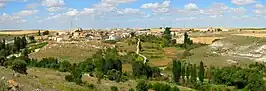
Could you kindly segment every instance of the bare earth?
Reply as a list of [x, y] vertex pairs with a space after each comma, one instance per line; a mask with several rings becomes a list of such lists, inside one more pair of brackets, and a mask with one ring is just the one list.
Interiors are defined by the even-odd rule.
[[212, 41], [216, 39], [222, 39], [226, 37], [196, 37], [194, 38], [190, 38], [192, 39], [194, 43], [201, 43], [208, 44], [212, 44]]

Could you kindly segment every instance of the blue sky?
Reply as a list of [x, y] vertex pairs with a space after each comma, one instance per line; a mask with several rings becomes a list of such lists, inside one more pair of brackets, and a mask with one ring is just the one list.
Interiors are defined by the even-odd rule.
[[93, 28], [127, 28], [160, 27], [164, 25], [174, 27], [244, 27], [266, 27], [266, 0], [0, 0], [0, 29], [68, 29], [72, 27]]

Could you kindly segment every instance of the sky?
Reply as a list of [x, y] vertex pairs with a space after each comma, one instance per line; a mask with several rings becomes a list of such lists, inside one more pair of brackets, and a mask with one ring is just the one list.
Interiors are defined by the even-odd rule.
[[0, 0], [0, 29], [68, 29], [76, 27], [87, 28], [156, 28], [166, 26], [183, 28], [202, 27], [266, 27], [266, 0]]

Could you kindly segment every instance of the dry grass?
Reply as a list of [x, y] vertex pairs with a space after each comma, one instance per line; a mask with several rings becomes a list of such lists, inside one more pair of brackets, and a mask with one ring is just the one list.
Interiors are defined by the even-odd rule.
[[258, 37], [266, 37], [266, 33], [244, 33], [240, 34], [232, 34], [234, 35], [241, 36], [245, 36]]
[[20, 35], [29, 34], [38, 33], [38, 31], [30, 30], [14, 31], [10, 31], [12, 30], [8, 31], [3, 31], [5, 32], [0, 31], [0, 34], [13, 35]]
[[0, 72], [0, 77], [4, 77], [7, 80], [15, 80], [16, 84], [17, 82], [22, 90], [23, 91], [32, 91], [35, 89], [40, 89], [43, 91], [73, 91], [73, 89], [77, 90], [78, 91], [87, 91], [91, 89], [85, 87], [79, 86], [74, 83], [65, 82], [64, 77], [67, 74], [65, 73], [59, 72], [54, 70], [41, 68], [28, 68], [27, 72], [29, 73], [26, 75], [21, 75], [18, 77], [13, 77], [12, 73], [13, 73], [11, 69], [7, 68], [0, 67], [1, 71]]
[[44, 47], [38, 52], [30, 54], [31, 59], [32, 58], [39, 59], [49, 57], [53, 57], [57, 58], [61, 60], [68, 60], [72, 63], [75, 63], [80, 62], [85, 60], [89, 57], [90, 57], [94, 54], [95, 54], [98, 49], [91, 47], [89, 43], [88, 44], [86, 43], [68, 44], [56, 43], [51, 43], [51, 42], [46, 46]]
[[123, 64], [122, 67], [122, 71], [125, 72], [132, 72], [132, 64]]
[[201, 43], [208, 44], [212, 44], [212, 41], [216, 39], [222, 39], [226, 37], [196, 37], [194, 38], [190, 38], [192, 39], [194, 43]]
[[[4, 31], [0, 31], [0, 34], [5, 35], [20, 35], [33, 34], [37, 34], [39, 30], [16, 30], [18, 31], [14, 30], [15, 31], [11, 30], [6, 30]], [[54, 32], [59, 31], [61, 30], [49, 30], [49, 32]], [[43, 32], [43, 31], [44, 30], [40, 31]]]

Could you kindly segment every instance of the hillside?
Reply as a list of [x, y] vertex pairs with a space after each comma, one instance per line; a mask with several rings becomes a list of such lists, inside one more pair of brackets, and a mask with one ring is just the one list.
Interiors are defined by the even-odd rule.
[[264, 62], [266, 58], [265, 53], [266, 55], [265, 47], [266, 49], [266, 42], [265, 38], [252, 37], [244, 36], [228, 36], [228, 37], [215, 42], [208, 46], [206, 46], [198, 48], [191, 50], [191, 52], [192, 56], [187, 57], [187, 60], [191, 61], [193, 63], [198, 63], [201, 61], [202, 61], [208, 65], [221, 66], [225, 66], [233, 64], [247, 64], [255, 62]]

